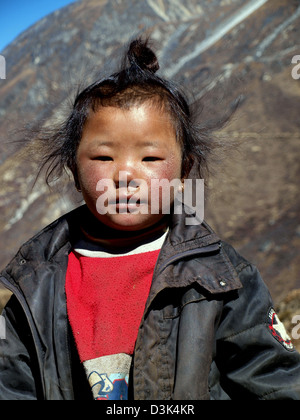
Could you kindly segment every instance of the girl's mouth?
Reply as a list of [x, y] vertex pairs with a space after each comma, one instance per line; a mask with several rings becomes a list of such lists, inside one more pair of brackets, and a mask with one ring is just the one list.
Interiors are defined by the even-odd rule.
[[127, 191], [124, 193], [125, 192], [119, 193], [117, 191], [116, 197], [108, 201], [108, 205], [113, 207], [116, 211], [118, 213], [136, 213], [140, 212], [142, 204], [143, 206], [148, 204], [148, 200], [141, 199], [141, 197], [139, 197], [132, 192]]

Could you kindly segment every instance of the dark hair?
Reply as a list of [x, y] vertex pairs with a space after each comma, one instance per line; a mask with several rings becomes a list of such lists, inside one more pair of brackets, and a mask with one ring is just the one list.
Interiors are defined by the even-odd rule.
[[46, 167], [46, 181], [48, 185], [55, 179], [59, 178], [66, 167], [70, 169], [76, 178], [76, 156], [78, 147], [81, 140], [84, 127], [91, 111], [96, 112], [100, 107], [109, 106], [114, 106], [122, 108], [128, 108], [139, 103], [150, 101], [154, 104], [161, 107], [168, 112], [176, 133], [176, 137], [182, 146], [183, 158], [182, 168], [183, 172], [182, 176], [187, 177], [193, 165], [194, 176], [207, 180], [209, 172], [209, 160], [216, 146], [212, 136], [214, 130], [222, 127], [227, 118], [212, 124], [197, 124], [187, 99], [179, 87], [173, 82], [160, 77], [156, 74], [159, 68], [159, 64], [156, 55], [150, 47], [148, 39], [139, 38], [131, 42], [124, 56], [120, 70], [108, 77], [97, 81], [78, 94], [74, 102], [72, 110], [67, 120], [49, 136], [41, 135], [43, 153], [39, 173]]

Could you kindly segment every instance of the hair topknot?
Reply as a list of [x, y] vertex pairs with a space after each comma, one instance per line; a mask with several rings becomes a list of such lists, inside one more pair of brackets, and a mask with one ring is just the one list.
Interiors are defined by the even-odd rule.
[[139, 38], [131, 42], [127, 53], [127, 57], [131, 66], [137, 66], [143, 70], [147, 70], [154, 74], [159, 70], [159, 65], [158, 60], [155, 54], [149, 46], [149, 39], [145, 39]]

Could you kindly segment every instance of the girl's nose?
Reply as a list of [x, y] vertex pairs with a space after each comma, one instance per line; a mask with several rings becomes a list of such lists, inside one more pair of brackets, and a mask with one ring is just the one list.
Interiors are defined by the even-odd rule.
[[137, 172], [136, 165], [134, 165], [132, 161], [127, 161], [117, 167], [114, 173], [114, 181], [116, 185], [116, 188], [127, 188], [129, 184], [129, 182], [132, 187], [134, 185], [137, 179]]

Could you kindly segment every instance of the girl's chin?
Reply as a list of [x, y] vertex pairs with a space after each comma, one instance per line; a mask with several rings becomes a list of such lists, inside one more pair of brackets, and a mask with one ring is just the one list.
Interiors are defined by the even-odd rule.
[[153, 215], [152, 214], [150, 218], [149, 215], [145, 215], [130, 213], [124, 213], [120, 212], [120, 213], [113, 215], [98, 216], [98, 220], [102, 223], [111, 228], [116, 230], [129, 231], [136, 231], [146, 229], [158, 223], [164, 216], [162, 215]]

